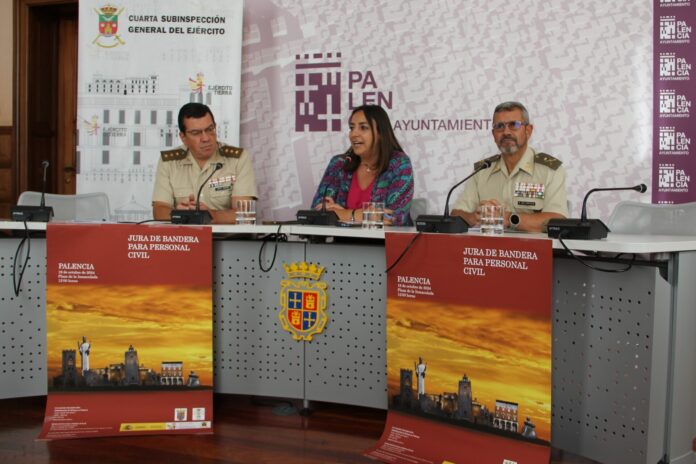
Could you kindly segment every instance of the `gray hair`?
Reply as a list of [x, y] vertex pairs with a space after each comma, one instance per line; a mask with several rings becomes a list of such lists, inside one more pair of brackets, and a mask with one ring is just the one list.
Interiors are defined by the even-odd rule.
[[511, 111], [517, 109], [521, 111], [524, 124], [529, 124], [530, 120], [528, 112], [524, 105], [519, 102], [513, 101], [508, 101], [499, 104], [495, 107], [494, 114], [503, 111]]

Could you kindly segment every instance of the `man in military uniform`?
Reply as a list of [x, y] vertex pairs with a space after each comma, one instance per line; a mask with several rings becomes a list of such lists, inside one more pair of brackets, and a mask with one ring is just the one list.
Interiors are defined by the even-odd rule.
[[201, 186], [200, 209], [210, 211], [213, 224], [235, 223], [235, 205], [237, 200], [257, 198], [256, 185], [251, 159], [245, 150], [218, 142], [216, 136], [216, 125], [213, 114], [208, 106], [198, 103], [187, 103], [179, 110], [178, 125], [183, 146], [175, 149], [162, 152], [157, 169], [152, 203], [154, 220], [170, 220], [172, 209], [195, 209], [196, 196]]
[[[536, 232], [542, 231], [550, 218], [565, 218], [568, 214], [565, 185], [565, 171], [560, 161], [549, 155], [537, 152], [528, 146], [528, 141], [532, 134], [533, 128], [526, 108], [519, 102], [504, 102], [494, 109], [492, 135], [501, 153], [485, 159], [492, 163], [489, 168], [483, 169], [467, 181], [464, 191], [453, 206], [452, 215], [460, 215], [471, 226], [480, 225], [479, 207], [484, 204], [504, 205], [505, 210], [505, 226], [516, 230]], [[479, 168], [485, 160], [475, 163], [475, 169]]]

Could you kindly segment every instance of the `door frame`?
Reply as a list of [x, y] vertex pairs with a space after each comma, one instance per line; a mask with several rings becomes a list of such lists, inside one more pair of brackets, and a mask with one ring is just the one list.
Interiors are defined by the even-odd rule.
[[[14, 138], [15, 194], [17, 198], [22, 191], [28, 190], [28, 150], [29, 120], [28, 116], [29, 108], [29, 96], [28, 91], [29, 85], [28, 58], [30, 37], [29, 22], [31, 9], [36, 7], [78, 4], [78, 0], [14, 0], [14, 57], [13, 90]], [[62, 169], [56, 173], [56, 178], [62, 178]], [[58, 166], [53, 166], [54, 171]]]

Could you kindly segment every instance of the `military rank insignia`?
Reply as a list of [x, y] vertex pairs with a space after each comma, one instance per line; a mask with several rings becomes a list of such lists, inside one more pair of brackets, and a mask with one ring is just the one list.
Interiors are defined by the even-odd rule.
[[281, 310], [279, 316], [282, 325], [285, 330], [291, 333], [294, 339], [311, 341], [313, 336], [323, 331], [328, 319], [326, 312], [327, 300], [327, 283], [318, 281], [325, 267], [302, 262], [283, 265], [288, 279], [281, 280], [281, 292], [280, 296]]

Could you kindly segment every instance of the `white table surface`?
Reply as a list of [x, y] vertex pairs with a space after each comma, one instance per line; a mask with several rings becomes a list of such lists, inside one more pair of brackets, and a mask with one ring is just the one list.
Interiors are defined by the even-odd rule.
[[[638, 235], [616, 234], [610, 233], [606, 239], [598, 240], [565, 240], [566, 245], [573, 250], [622, 253], [655, 253], [676, 252], [696, 250], [696, 231], [694, 235]], [[310, 226], [312, 225], [283, 224], [279, 231], [288, 235], [305, 236], [348, 237], [383, 240], [385, 232], [404, 233], [412, 233], [416, 232], [415, 228], [399, 227], [388, 228], [384, 230], [364, 230], [358, 227]], [[213, 234], [269, 234], [278, 232], [278, 225], [213, 225]], [[537, 233], [507, 232], [500, 237], [512, 237], [528, 239], [539, 239], [548, 240], [545, 234]], [[24, 222], [6, 221], [0, 221], [0, 230], [24, 230]], [[26, 223], [30, 230], [46, 230], [46, 223], [33, 223]], [[557, 239], [553, 239], [553, 248], [562, 249], [561, 242]], [[143, 228], [154, 224], [160, 226], [168, 223], [152, 222], [142, 224]], [[479, 231], [468, 231], [468, 235], [480, 235]], [[83, 224], [98, 224], [96, 223], [79, 223]]]

